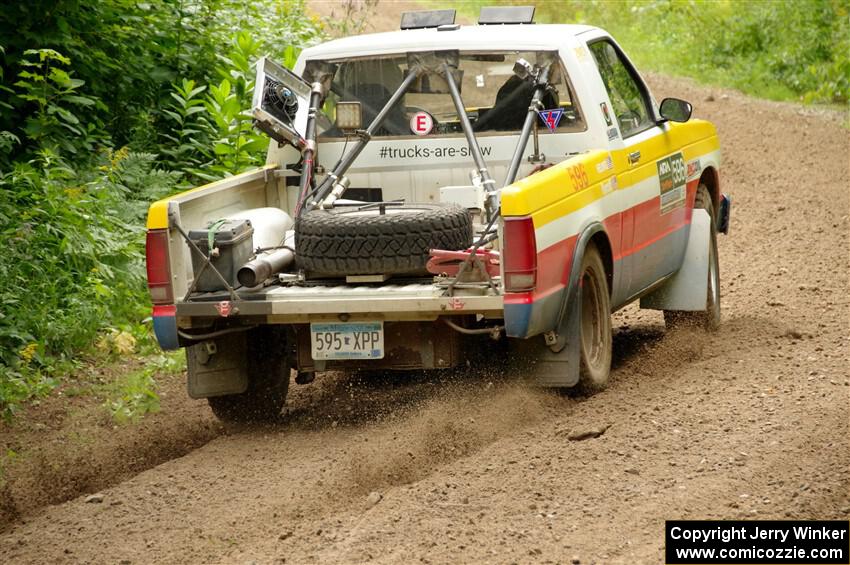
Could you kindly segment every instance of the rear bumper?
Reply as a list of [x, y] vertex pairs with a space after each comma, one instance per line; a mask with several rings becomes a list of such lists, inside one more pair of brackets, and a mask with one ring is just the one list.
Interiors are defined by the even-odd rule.
[[242, 300], [232, 301], [223, 293], [199, 295], [191, 302], [177, 303], [176, 312], [180, 327], [190, 327], [192, 318], [251, 317], [262, 317], [261, 323], [304, 323], [323, 320], [339, 320], [339, 315], [346, 315], [349, 320], [428, 321], [446, 315], [480, 314], [488, 318], [502, 318], [504, 309], [503, 297], [495, 294], [463, 294], [452, 297], [443, 296], [443, 289], [430, 284], [414, 284], [396, 285], [391, 284], [378, 286], [361, 285], [273, 287], [256, 294], [246, 294]]
[[154, 333], [161, 348], [165, 350], [175, 350], [179, 348], [178, 328], [175, 313], [175, 307], [172, 305], [158, 305], [153, 307], [153, 311], [152, 316]]

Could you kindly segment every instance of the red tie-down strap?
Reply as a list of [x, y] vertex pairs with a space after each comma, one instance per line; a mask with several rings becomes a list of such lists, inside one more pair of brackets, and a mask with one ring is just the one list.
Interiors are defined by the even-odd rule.
[[[474, 256], [471, 252], [471, 248], [465, 251], [452, 251], [435, 249], [430, 251], [430, 258], [426, 265], [427, 272], [437, 275], [444, 275], [453, 276], [457, 275], [462, 263], [466, 262], [473, 263], [473, 256], [480, 261], [484, 266], [487, 273], [490, 277], [496, 277], [500, 275], [500, 256], [497, 251], [481, 249], [476, 250]], [[470, 272], [474, 265], [470, 264], [465, 272]]]

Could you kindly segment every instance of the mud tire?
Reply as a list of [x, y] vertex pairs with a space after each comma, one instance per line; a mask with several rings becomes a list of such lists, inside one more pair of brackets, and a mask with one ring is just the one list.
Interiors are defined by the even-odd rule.
[[582, 261], [579, 283], [581, 287], [580, 328], [580, 358], [579, 381], [576, 387], [577, 393], [590, 394], [606, 388], [609, 379], [612, 359], [612, 335], [610, 297], [605, 268], [600, 254], [595, 246], [589, 245], [585, 251]]
[[703, 209], [708, 212], [710, 219], [710, 240], [707, 307], [705, 311], [682, 311], [664, 310], [665, 326], [669, 329], [687, 327], [700, 328], [706, 331], [715, 331], [719, 328], [721, 315], [720, 306], [720, 294], [719, 261], [717, 247], [717, 229], [716, 214], [711, 196], [705, 184], [699, 184], [695, 198], [694, 209]]
[[459, 250], [468, 248], [472, 242], [472, 226], [470, 216], [466, 209], [454, 204], [432, 203], [411, 203], [401, 206], [386, 206], [384, 215], [377, 206], [366, 210], [348, 206], [325, 210], [315, 210], [304, 213], [295, 223], [296, 264], [311, 275], [332, 276], [385, 274], [423, 274], [431, 249]]
[[208, 398], [208, 403], [214, 414], [220, 421], [228, 423], [242, 423], [272, 421], [279, 417], [288, 393], [292, 357], [289, 353], [284, 329], [277, 327], [263, 327], [251, 331], [248, 337], [248, 351], [246, 362], [248, 366], [248, 389], [240, 394], [227, 395]]

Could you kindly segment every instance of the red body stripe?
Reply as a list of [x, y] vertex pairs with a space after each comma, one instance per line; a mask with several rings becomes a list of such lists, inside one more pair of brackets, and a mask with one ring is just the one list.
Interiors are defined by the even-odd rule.
[[[602, 222], [611, 244], [615, 262], [631, 255], [680, 229], [691, 222], [693, 204], [698, 180], [687, 182], [686, 202], [684, 206], [671, 211], [659, 218], [660, 196], [641, 203], [623, 212], [614, 214], [606, 218]], [[561, 290], [567, 285], [577, 236], [573, 235], [544, 249], [538, 253], [537, 287], [533, 292], [515, 293], [505, 293], [505, 304], [528, 304]], [[633, 231], [630, 236], [626, 231]]]

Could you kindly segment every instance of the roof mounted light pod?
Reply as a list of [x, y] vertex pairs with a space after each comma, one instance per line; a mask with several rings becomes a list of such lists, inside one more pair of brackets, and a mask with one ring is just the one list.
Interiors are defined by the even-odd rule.
[[441, 26], [454, 24], [457, 11], [449, 9], [444, 10], [414, 11], [403, 12], [400, 25], [401, 30], [415, 29], [434, 28]]
[[529, 24], [533, 23], [535, 8], [534, 6], [497, 6], [495, 7], [482, 7], [479, 16], [479, 25], [518, 24]]

